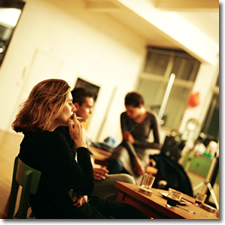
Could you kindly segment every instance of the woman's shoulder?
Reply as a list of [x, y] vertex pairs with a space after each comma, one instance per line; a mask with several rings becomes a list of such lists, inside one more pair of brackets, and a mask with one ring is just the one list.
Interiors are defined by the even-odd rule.
[[[66, 143], [63, 139], [58, 133], [46, 131], [42, 131], [40, 132], [28, 132], [24, 134], [24, 138], [20, 146], [20, 150], [19, 157], [25, 162], [29, 165], [33, 165], [33, 167], [38, 169], [42, 163], [42, 162], [49, 163], [53, 162], [55, 160], [60, 160], [66, 157], [70, 154], [70, 150], [67, 147], [65, 143]], [[39, 159], [40, 163], [36, 163]]]
[[45, 130], [45, 131], [28, 132], [25, 133], [25, 137], [32, 138], [43, 138], [56, 137], [60, 135], [58, 133]]
[[33, 157], [47, 154], [54, 151], [53, 150], [58, 146], [58, 139], [57, 135], [52, 132], [46, 131], [39, 131], [35, 132], [26, 132], [24, 133], [24, 137], [20, 146], [20, 156], [23, 158], [33, 158]]
[[59, 133], [46, 131], [39, 131], [37, 132], [26, 132], [24, 135], [24, 142], [32, 142], [34, 144], [40, 145], [44, 145], [50, 142], [52, 143], [56, 143], [62, 139], [61, 135]]

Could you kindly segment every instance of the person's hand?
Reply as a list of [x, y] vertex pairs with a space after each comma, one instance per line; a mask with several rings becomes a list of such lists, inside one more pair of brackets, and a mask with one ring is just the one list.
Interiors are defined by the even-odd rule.
[[73, 115], [73, 119], [69, 121], [69, 130], [71, 138], [73, 139], [76, 145], [76, 148], [81, 147], [86, 147], [87, 149], [86, 138], [86, 132], [84, 128], [81, 124], [76, 118], [75, 112]]
[[78, 208], [87, 203], [88, 201], [88, 196], [86, 195], [84, 196], [78, 196], [78, 198], [76, 202], [77, 203], [75, 203], [72, 205]]
[[103, 180], [107, 177], [109, 172], [106, 168], [107, 167], [94, 167], [93, 169], [94, 175], [94, 179], [97, 180]]
[[145, 170], [140, 159], [139, 159], [137, 155], [134, 159], [134, 166], [136, 173], [140, 176], [144, 175], [145, 174]]
[[132, 143], [130, 144], [134, 144], [135, 142], [135, 140], [132, 135], [129, 131], [125, 131], [123, 134], [123, 139], [128, 141]]

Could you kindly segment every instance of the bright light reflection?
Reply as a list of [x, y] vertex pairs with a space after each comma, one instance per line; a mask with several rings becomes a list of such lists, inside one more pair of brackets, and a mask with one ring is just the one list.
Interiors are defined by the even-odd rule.
[[4, 25], [12, 27], [16, 26], [18, 19], [21, 13], [21, 10], [19, 9], [14, 8], [8, 9], [3, 8], [5, 9], [0, 9], [0, 23]]

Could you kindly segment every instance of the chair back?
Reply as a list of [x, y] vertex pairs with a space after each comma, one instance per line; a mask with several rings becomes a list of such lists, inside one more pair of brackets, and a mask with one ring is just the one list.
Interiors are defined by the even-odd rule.
[[[7, 219], [11, 219], [15, 218], [20, 219], [26, 219], [27, 217], [27, 213], [29, 205], [30, 194], [36, 194], [38, 187], [41, 175], [40, 171], [36, 170], [31, 167], [27, 165], [20, 159], [19, 160], [18, 155], [15, 159], [14, 163], [14, 167], [12, 181], [10, 196], [8, 212], [7, 217]], [[20, 199], [18, 213], [17, 211], [16, 216], [14, 216], [19, 186], [21, 186], [22, 187]]]

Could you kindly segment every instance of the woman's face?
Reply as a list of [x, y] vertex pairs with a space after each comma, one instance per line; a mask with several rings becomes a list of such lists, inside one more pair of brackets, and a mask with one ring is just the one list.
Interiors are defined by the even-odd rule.
[[126, 112], [127, 116], [131, 118], [132, 119], [134, 119], [138, 117], [140, 113], [140, 107], [135, 107], [130, 105], [126, 105], [125, 108], [126, 108]]
[[75, 106], [74, 105], [72, 100], [72, 96], [70, 92], [69, 92], [67, 96], [66, 102], [63, 109], [61, 113], [55, 120], [56, 124], [59, 126], [68, 126], [69, 121], [72, 117], [76, 110]]

